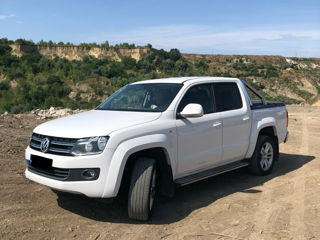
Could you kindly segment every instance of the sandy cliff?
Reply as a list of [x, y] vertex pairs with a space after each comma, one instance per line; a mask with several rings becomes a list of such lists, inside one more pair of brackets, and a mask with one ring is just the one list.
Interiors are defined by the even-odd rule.
[[114, 47], [108, 48], [93, 47], [75, 46], [51, 46], [31, 45], [27, 45], [11, 44], [10, 46], [12, 49], [12, 54], [20, 57], [24, 54], [31, 53], [38, 53], [46, 57], [51, 58], [57, 57], [64, 58], [71, 60], [81, 60], [85, 56], [91, 56], [97, 58], [110, 58], [119, 61], [124, 57], [131, 57], [135, 59], [135, 60], [139, 60], [149, 51], [149, 47], [139, 47], [130, 49], [124, 48], [112, 48]]

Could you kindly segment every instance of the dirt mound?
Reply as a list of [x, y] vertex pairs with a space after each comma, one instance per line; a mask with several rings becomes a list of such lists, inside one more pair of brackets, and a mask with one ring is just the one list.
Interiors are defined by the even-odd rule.
[[30, 113], [38, 117], [38, 119], [43, 119], [50, 118], [61, 117], [70, 115], [78, 113], [85, 111], [86, 110], [80, 110], [78, 109], [74, 110], [66, 108], [57, 108], [51, 107], [50, 109], [44, 110], [40, 109], [32, 110]]

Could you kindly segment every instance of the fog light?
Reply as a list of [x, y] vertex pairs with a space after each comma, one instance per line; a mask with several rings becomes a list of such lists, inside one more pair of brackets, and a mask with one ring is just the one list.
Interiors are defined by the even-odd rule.
[[84, 179], [93, 179], [96, 175], [95, 171], [91, 169], [87, 169], [83, 171], [82, 174], [81, 174]]

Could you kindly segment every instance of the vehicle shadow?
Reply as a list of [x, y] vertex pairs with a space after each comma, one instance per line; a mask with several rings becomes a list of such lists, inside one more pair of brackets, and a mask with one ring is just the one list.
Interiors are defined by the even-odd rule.
[[[209, 205], [221, 198], [237, 192], [244, 192], [250, 194], [260, 193], [262, 191], [251, 188], [261, 185], [270, 180], [298, 169], [315, 158], [314, 156], [301, 155], [280, 153], [280, 158], [271, 174], [266, 176], [255, 176], [247, 173], [246, 169], [240, 169], [214, 177], [177, 189], [175, 196], [170, 199], [165, 198], [158, 200], [155, 206], [155, 211], [152, 219], [147, 222], [147, 224], [167, 224], [179, 221], [187, 216], [195, 210]], [[58, 194], [57, 202], [60, 207], [71, 212], [96, 221], [122, 223], [142, 223], [128, 218], [126, 204], [116, 201], [111, 204], [108, 204], [79, 195], [65, 194]]]

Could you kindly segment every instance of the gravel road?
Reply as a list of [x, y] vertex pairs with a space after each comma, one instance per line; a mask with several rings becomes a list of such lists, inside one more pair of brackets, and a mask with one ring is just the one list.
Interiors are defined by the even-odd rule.
[[24, 158], [24, 151], [33, 128], [38, 124], [43, 121], [30, 114], [0, 116], [0, 239], [260, 239], [320, 239], [320, 107], [289, 106], [289, 128], [290, 134], [288, 143], [280, 145], [280, 159], [271, 175], [260, 177], [249, 175], [244, 168], [218, 176], [178, 189], [174, 199], [160, 199], [157, 203], [153, 218], [147, 224], [128, 220], [125, 206], [118, 202], [107, 205], [103, 202], [76, 195], [64, 194], [57, 195], [48, 188], [30, 181], [23, 176], [26, 165]]

